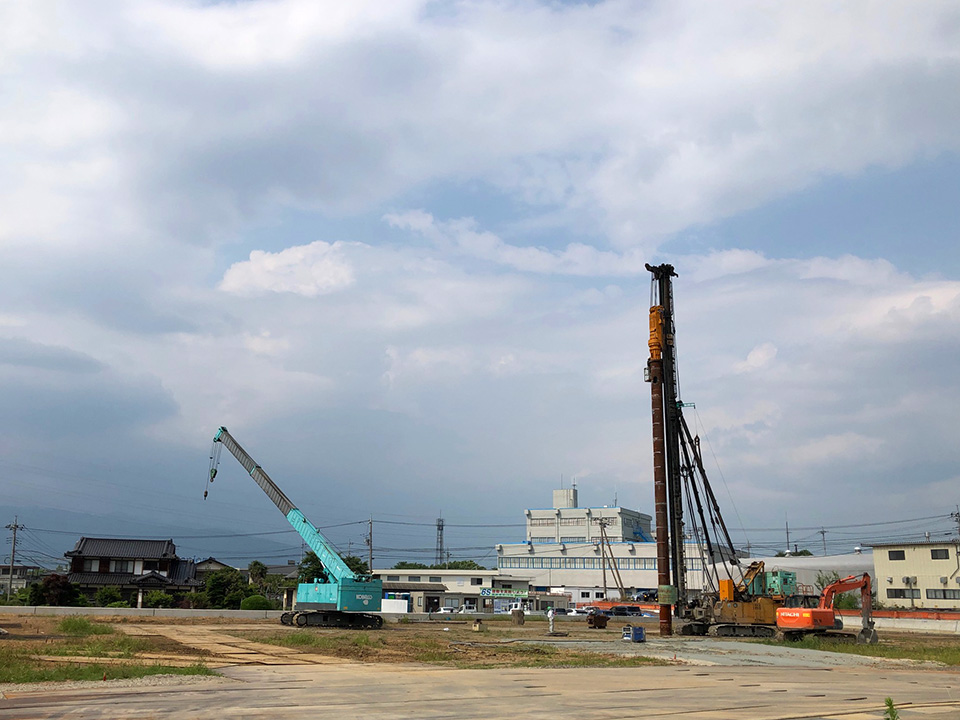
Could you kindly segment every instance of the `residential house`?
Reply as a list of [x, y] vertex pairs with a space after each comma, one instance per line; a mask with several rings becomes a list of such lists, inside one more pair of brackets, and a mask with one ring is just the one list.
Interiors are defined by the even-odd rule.
[[28, 565], [13, 565], [12, 570], [12, 582], [11, 579], [11, 566], [7, 564], [0, 566], [0, 592], [5, 592], [10, 589], [15, 592], [32, 584], [38, 582], [43, 572], [42, 568], [38, 566]]
[[142, 605], [143, 594], [151, 590], [161, 590], [169, 594], [179, 594], [196, 590], [202, 583], [196, 579], [196, 568], [193, 560], [178, 558], [173, 540], [153, 540], [98, 538], [81, 537], [74, 549], [64, 554], [70, 562], [69, 581], [79, 586], [82, 593], [92, 597], [101, 587], [112, 586], [119, 587], [123, 595], [136, 601], [138, 607]]

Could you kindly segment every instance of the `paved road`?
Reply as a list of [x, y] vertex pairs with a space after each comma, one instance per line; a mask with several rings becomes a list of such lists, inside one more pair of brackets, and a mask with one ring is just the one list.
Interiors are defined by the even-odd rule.
[[222, 672], [236, 682], [181, 687], [115, 688], [94, 684], [90, 689], [15, 693], [0, 701], [0, 718], [35, 720], [68, 717], [75, 720], [177, 719], [207, 720], [271, 718], [295, 716], [394, 720], [398, 718], [484, 720], [494, 717], [551, 718], [566, 716], [585, 720], [633, 717], [696, 720], [776, 720], [826, 718], [841, 720], [880, 719], [884, 697], [893, 696], [903, 719], [954, 720], [960, 716], [960, 678], [953, 672], [925, 670], [828, 669], [708, 667], [662, 667], [605, 669], [457, 670], [412, 666], [303, 664], [258, 666], [247, 665], [224, 668]]

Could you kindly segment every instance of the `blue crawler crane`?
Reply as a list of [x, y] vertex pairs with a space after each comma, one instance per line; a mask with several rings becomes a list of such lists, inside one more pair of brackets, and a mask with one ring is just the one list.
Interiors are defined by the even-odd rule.
[[357, 575], [348, 567], [322, 534], [305, 517], [261, 468], [230, 434], [225, 427], [220, 427], [214, 439], [209, 479], [213, 480], [217, 473], [221, 448], [225, 447], [233, 454], [254, 480], [278, 508], [323, 564], [328, 579], [298, 584], [296, 611], [283, 613], [280, 621], [286, 625], [355, 628], [378, 628], [382, 626], [382, 617], [376, 614], [381, 608], [382, 584], [380, 580]]

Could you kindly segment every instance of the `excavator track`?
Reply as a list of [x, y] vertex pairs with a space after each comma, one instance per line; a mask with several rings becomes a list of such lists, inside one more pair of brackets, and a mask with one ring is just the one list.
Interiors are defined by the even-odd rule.
[[298, 627], [323, 627], [353, 629], [380, 629], [383, 624], [382, 616], [364, 613], [350, 613], [335, 611], [314, 610], [293, 613], [289, 623], [283, 622], [285, 617], [281, 616], [281, 623], [294, 625]]

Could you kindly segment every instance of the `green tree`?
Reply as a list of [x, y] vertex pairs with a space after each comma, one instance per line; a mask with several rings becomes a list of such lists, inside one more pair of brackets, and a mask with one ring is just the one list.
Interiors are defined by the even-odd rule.
[[191, 592], [184, 595], [179, 602], [179, 607], [186, 609], [208, 608], [210, 605], [209, 599], [205, 591], [198, 592]]
[[249, 563], [248, 570], [251, 583], [262, 591], [264, 582], [267, 575], [268, 568], [264, 563], [254, 560]]
[[351, 555], [341, 556], [346, 565], [357, 575], [370, 575], [370, 569], [367, 563], [359, 557]]
[[86, 605], [85, 599], [80, 594], [77, 586], [71, 584], [65, 575], [52, 574], [47, 576], [39, 583], [32, 585], [30, 589], [29, 600], [31, 605], [70, 606]]
[[248, 585], [240, 571], [234, 568], [222, 568], [209, 574], [205, 581], [205, 591], [210, 607], [217, 608], [238, 608], [241, 600], [248, 594], [255, 592]]
[[393, 569], [430, 569], [426, 564], [415, 562], [399, 562], [393, 566]]
[[115, 586], [104, 586], [97, 590], [94, 600], [97, 606], [105, 607], [109, 606], [113, 603], [124, 601], [119, 587]]
[[472, 560], [461, 560], [440, 564], [435, 564], [430, 566], [431, 569], [473, 570], [485, 570], [486, 568]]
[[327, 575], [323, 565], [314, 551], [308, 551], [304, 556], [299, 565], [298, 570], [298, 580], [302, 583], [310, 583], [317, 579], [323, 582], [327, 582]]

